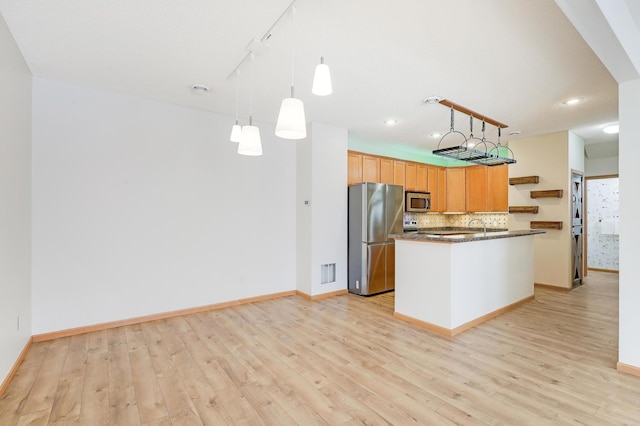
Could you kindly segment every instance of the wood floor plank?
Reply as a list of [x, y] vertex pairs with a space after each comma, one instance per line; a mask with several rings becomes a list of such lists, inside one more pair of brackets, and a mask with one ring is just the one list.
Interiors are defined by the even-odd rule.
[[[99, 351], [91, 350], [96, 347], [90, 344], [87, 356], [87, 363], [81, 402], [80, 419], [80, 423], [85, 424], [90, 424], [98, 426], [109, 426], [109, 354]], [[102, 338], [106, 343], [106, 333]]]
[[[168, 416], [168, 412], [164, 398], [161, 391], [158, 379], [153, 368], [151, 358], [145, 346], [137, 346], [135, 351], [129, 352], [129, 360], [133, 376], [133, 383], [135, 390], [135, 398], [141, 423], [147, 423]], [[128, 345], [131, 344], [129, 340]]]
[[108, 335], [109, 361], [109, 370], [108, 374], [109, 386], [108, 391], [110, 408], [109, 415], [109, 421], [111, 425], [139, 425], [140, 421], [133, 379], [133, 373], [129, 359], [129, 351], [127, 343], [126, 330], [122, 327], [109, 330]]
[[393, 317], [394, 293], [366, 298], [348, 294], [313, 302], [294, 296], [177, 317], [33, 344], [0, 402], [0, 425], [34, 424], [63, 425], [291, 424], [371, 425], [404, 424], [513, 425], [572, 424], [595, 425], [640, 424], [640, 379], [617, 371], [618, 300], [617, 275], [592, 272], [581, 287], [566, 293], [536, 288], [536, 299], [450, 339]]

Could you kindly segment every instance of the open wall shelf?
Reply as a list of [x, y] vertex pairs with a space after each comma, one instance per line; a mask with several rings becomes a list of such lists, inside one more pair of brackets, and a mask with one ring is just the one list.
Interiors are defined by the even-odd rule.
[[509, 184], [512, 185], [531, 184], [535, 184], [539, 183], [539, 176], [526, 176], [524, 177], [519, 177], [509, 178]]
[[533, 229], [556, 230], [561, 230], [563, 226], [563, 222], [561, 221], [531, 221], [530, 224], [530, 228]]
[[563, 196], [563, 190], [543, 190], [539, 191], [530, 191], [530, 198], [562, 198]]
[[509, 206], [509, 208], [508, 212], [511, 213], [524, 213], [537, 214], [540, 207], [536, 206]]

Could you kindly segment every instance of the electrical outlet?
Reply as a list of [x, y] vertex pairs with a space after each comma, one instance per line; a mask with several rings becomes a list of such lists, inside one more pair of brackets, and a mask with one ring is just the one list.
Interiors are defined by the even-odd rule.
[[356, 280], [356, 289], [360, 289], [360, 285], [359, 280]]

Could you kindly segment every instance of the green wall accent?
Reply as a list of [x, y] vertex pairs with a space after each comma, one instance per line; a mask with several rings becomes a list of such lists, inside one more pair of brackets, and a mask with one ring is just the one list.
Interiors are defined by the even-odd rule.
[[431, 150], [408, 146], [402, 146], [390, 141], [374, 141], [361, 139], [348, 135], [348, 149], [351, 150], [370, 154], [383, 156], [405, 160], [442, 166], [463, 166], [470, 164], [466, 162], [449, 159], [432, 154]]
[[[416, 147], [399, 145], [390, 141], [367, 140], [348, 135], [348, 149], [354, 151], [411, 161], [436, 165], [448, 167], [453, 166], [469, 166], [474, 164], [468, 162], [450, 159], [432, 154], [431, 150]], [[502, 147], [498, 150], [500, 156], [511, 158], [513, 156], [506, 147]]]

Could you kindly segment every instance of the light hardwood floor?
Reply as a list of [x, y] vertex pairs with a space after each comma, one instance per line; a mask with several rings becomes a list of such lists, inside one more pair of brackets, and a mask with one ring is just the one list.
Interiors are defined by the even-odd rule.
[[453, 338], [446, 338], [393, 318], [393, 293], [369, 298], [345, 295], [314, 302], [295, 296], [53, 340], [34, 344], [0, 402], [0, 425], [29, 424], [145, 425], [222, 424], [347, 424], [509, 424], [582, 424], [591, 425], [640, 424], [640, 378], [616, 372], [618, 300], [617, 275], [591, 271], [586, 285], [569, 293], [538, 289], [535, 300]]

